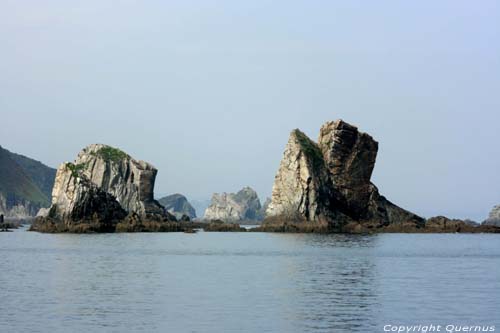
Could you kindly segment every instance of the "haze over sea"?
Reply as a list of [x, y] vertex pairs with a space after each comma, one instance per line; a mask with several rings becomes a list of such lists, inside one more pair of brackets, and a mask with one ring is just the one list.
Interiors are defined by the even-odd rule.
[[152, 233], [79, 235], [71, 234], [40, 234], [19, 229], [11, 233], [0, 233], [0, 282], [2, 298], [0, 304], [0, 332], [297, 332], [381, 332], [386, 324], [494, 325], [500, 327], [498, 312], [500, 305], [500, 248], [497, 234], [424, 234], [331, 235], [247, 233]]

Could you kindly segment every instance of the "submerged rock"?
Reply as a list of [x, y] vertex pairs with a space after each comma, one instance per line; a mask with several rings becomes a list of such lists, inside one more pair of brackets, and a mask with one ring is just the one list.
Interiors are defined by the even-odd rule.
[[285, 225], [287, 229], [304, 229], [304, 231], [343, 231], [345, 226], [360, 223], [369, 223], [379, 226], [402, 223], [424, 224], [424, 219], [395, 205], [379, 194], [377, 187], [370, 182], [379, 145], [369, 134], [359, 132], [357, 128], [340, 120], [334, 122], [328, 122], [322, 126], [317, 144], [299, 130], [292, 131], [274, 182], [271, 202], [266, 211], [267, 216], [263, 228], [274, 229], [283, 229], [281, 225]]
[[206, 210], [204, 216], [204, 220], [221, 220], [227, 222], [254, 220], [258, 220], [261, 207], [260, 201], [256, 192], [251, 187], [246, 187], [236, 193], [225, 193], [219, 194], [217, 193], [213, 194], [211, 204]]
[[424, 230], [424, 232], [438, 233], [440, 232], [475, 233], [481, 233], [485, 232], [492, 233], [500, 233], [500, 228], [495, 226], [487, 225], [471, 224], [469, 220], [452, 219], [442, 216], [438, 216], [427, 219]]
[[213, 221], [203, 226], [204, 231], [209, 232], [246, 232], [247, 230], [239, 225], [240, 224], [230, 223], [224, 223], [223, 221], [219, 220], [217, 221]]
[[158, 201], [167, 211], [175, 216], [179, 220], [186, 216], [190, 219], [196, 218], [196, 212], [192, 205], [189, 202], [185, 196], [181, 194], [174, 194], [167, 196], [160, 199]]

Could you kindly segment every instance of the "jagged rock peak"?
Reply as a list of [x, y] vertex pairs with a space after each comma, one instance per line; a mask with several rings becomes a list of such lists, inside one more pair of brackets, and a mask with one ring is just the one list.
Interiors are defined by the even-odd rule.
[[315, 221], [326, 220], [328, 217], [328, 207], [332, 196], [328, 184], [330, 180], [325, 165], [321, 150], [318, 145], [307, 137], [304, 133], [295, 128], [291, 133], [282, 158], [279, 169], [275, 177], [272, 193], [271, 201], [268, 206], [266, 212], [266, 216], [281, 216], [289, 220], [299, 220], [304, 219], [310, 221]]
[[236, 193], [214, 193], [211, 202], [204, 215], [204, 220], [221, 220], [226, 222], [230, 222], [250, 220], [255, 220], [259, 219], [261, 207], [261, 204], [257, 194], [251, 187], [245, 187]]
[[358, 131], [357, 127], [340, 120], [327, 122], [321, 127], [318, 141], [334, 186], [338, 195], [337, 200], [341, 202], [350, 211], [352, 215], [359, 218], [366, 217], [368, 202], [370, 198], [372, 188], [370, 180], [375, 164], [378, 148], [378, 142], [373, 139], [370, 135]]
[[327, 225], [329, 229], [341, 227], [347, 223], [359, 221], [369, 221], [384, 225], [394, 223], [410, 222], [420, 225], [424, 223], [424, 219], [396, 206], [379, 194], [378, 189], [370, 181], [377, 155], [378, 143], [370, 135], [358, 131], [357, 127], [340, 120], [325, 123], [321, 128], [317, 145], [299, 130], [292, 131], [273, 185], [272, 199], [267, 210], [267, 220], [280, 221], [307, 221]]
[[128, 212], [134, 212], [141, 216], [146, 216], [151, 214], [158, 215], [164, 214], [164, 209], [154, 198], [154, 186], [157, 173], [157, 169], [152, 165], [144, 161], [137, 160], [119, 149], [103, 144], [91, 144], [82, 150], [78, 155], [74, 164], [79, 168], [81, 168], [84, 175], [94, 184], [104, 191], [113, 195], [124, 209]]

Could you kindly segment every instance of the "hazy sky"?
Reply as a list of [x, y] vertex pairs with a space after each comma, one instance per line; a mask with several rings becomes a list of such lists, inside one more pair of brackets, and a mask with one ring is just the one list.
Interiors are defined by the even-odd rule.
[[27, 155], [54, 167], [64, 161], [73, 160], [80, 149], [91, 143], [105, 143], [119, 147], [136, 157], [150, 162], [159, 169], [156, 188], [158, 194], [181, 192], [194, 199], [209, 198], [212, 192], [235, 191], [246, 185], [254, 187], [262, 197], [268, 196], [290, 131], [298, 127], [316, 140], [321, 123], [339, 118], [357, 125], [379, 141], [379, 152], [373, 178], [382, 193], [394, 202], [424, 216], [440, 214], [482, 220], [494, 204], [500, 204], [500, 6], [498, 1], [304, 1], [90, 1], [40, 1], [0, 0], [0, 144], [9, 150]]

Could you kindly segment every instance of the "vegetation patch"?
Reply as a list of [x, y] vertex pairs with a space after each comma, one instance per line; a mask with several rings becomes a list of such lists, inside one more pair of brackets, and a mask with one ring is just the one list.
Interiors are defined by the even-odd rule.
[[130, 156], [121, 150], [119, 149], [107, 146], [107, 147], [100, 148], [97, 152], [91, 152], [91, 155], [101, 157], [104, 161], [109, 162], [107, 161], [116, 162], [121, 162], [121, 161], [129, 158]]
[[322, 153], [320, 149], [317, 144], [307, 137], [304, 133], [299, 130], [295, 130], [295, 135], [299, 144], [301, 147], [305, 155], [312, 161], [313, 167], [316, 171], [324, 166], [324, 161]]
[[72, 163], [68, 162], [70, 163], [66, 163], [66, 168], [71, 171], [71, 174], [73, 178], [75, 178], [80, 177], [81, 172], [85, 169], [87, 165], [84, 163], [76, 164]]

